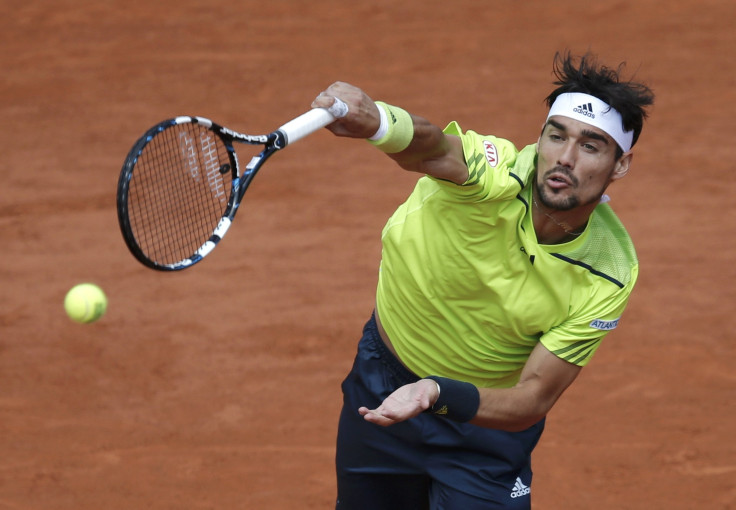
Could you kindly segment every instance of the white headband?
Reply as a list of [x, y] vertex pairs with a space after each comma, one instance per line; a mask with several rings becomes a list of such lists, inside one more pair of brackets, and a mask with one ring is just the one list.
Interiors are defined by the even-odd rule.
[[556, 115], [571, 118], [597, 127], [612, 137], [624, 152], [628, 152], [632, 146], [634, 131], [624, 131], [621, 114], [616, 110], [603, 101], [594, 96], [583, 93], [563, 93], [557, 97], [550, 109], [547, 119]]

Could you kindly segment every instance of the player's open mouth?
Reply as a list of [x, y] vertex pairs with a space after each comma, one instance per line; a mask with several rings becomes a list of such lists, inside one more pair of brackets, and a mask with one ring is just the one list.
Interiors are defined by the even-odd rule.
[[567, 177], [559, 173], [554, 173], [547, 177], [547, 182], [548, 186], [554, 189], [561, 189], [566, 187], [570, 187], [574, 184]]

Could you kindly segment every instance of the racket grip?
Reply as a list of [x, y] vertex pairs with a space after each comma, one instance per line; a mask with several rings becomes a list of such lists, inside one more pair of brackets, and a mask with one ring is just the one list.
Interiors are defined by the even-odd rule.
[[339, 99], [335, 97], [335, 104], [328, 109], [322, 108], [315, 108], [286, 123], [277, 130], [284, 134], [286, 141], [286, 145], [293, 143], [332, 123], [336, 118], [345, 116], [348, 110], [347, 105]]

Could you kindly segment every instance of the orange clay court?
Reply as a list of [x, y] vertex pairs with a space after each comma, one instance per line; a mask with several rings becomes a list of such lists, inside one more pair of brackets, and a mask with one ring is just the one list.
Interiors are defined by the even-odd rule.
[[[267, 132], [308, 109], [313, 98], [333, 81], [343, 80], [441, 125], [456, 119], [464, 128], [505, 137], [522, 146], [535, 141], [546, 112], [542, 101], [551, 89], [551, 65], [555, 50], [592, 51], [611, 66], [625, 60], [628, 72], [652, 86], [658, 99], [636, 149], [631, 174], [610, 188], [612, 203], [637, 244], [642, 275], [620, 327], [608, 336], [591, 363], [553, 409], [534, 458], [534, 510], [609, 509], [736, 509], [736, 329], [735, 254], [734, 103], [736, 96], [736, 3], [722, 0], [623, 0], [615, 2], [419, 1], [157, 1], [28, 0], [0, 5], [0, 103], [2, 139], [0, 210], [0, 510], [334, 509], [334, 441], [341, 398], [339, 384], [351, 365], [360, 331], [372, 308], [382, 226], [416, 181], [365, 142], [338, 139], [323, 130], [271, 158], [256, 179], [226, 239], [200, 266], [175, 274], [156, 273], [138, 264], [127, 251], [117, 225], [115, 194], [119, 170], [131, 145], [149, 126], [175, 115], [200, 115], [247, 134]], [[61, 306], [67, 289], [84, 280], [98, 283], [109, 296], [109, 310], [100, 322], [84, 326], [68, 321]]]

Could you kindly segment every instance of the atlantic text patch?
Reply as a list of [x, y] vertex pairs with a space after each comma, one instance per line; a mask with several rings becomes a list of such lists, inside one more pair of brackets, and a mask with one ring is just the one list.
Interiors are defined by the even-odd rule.
[[609, 331], [615, 329], [619, 322], [620, 318], [615, 320], [607, 321], [596, 319], [590, 323], [590, 327], [596, 329], [605, 331]]

